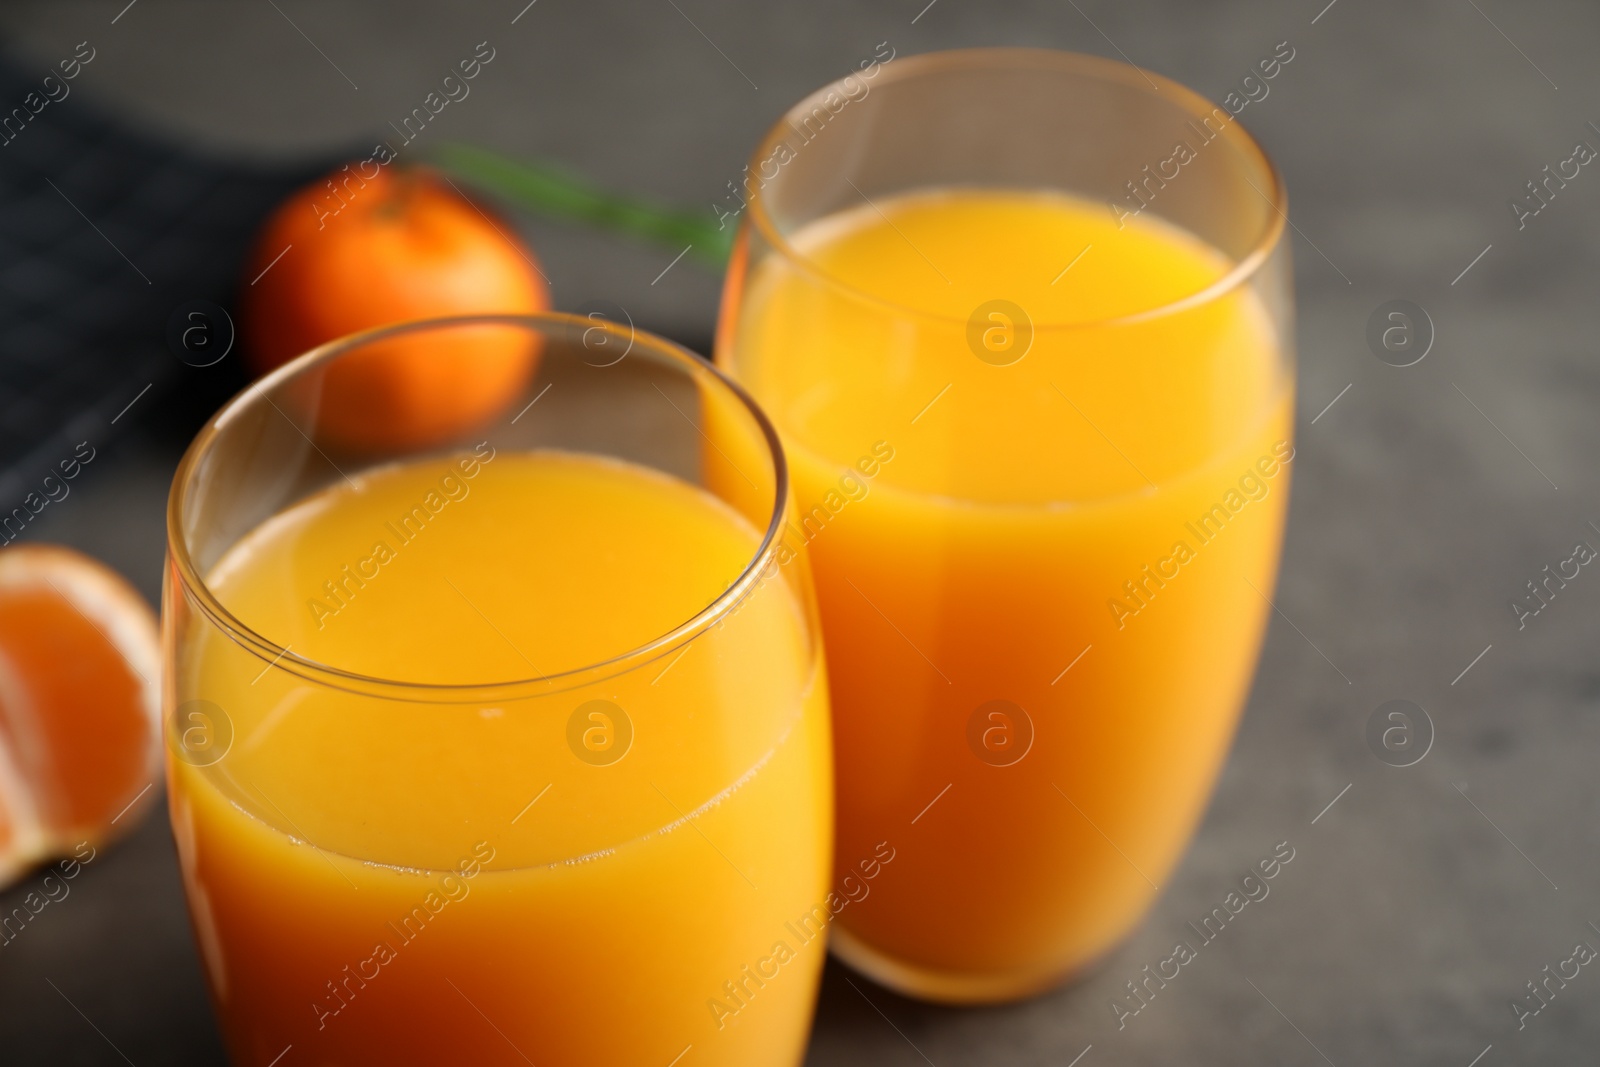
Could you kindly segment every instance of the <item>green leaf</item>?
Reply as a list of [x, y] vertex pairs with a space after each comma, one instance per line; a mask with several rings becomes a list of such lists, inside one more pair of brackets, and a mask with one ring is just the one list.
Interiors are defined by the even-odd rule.
[[546, 164], [513, 160], [488, 150], [464, 144], [447, 143], [434, 149], [429, 158], [438, 167], [524, 210], [558, 220], [581, 223], [680, 251], [687, 245], [689, 257], [720, 270], [728, 262], [735, 227], [720, 228], [703, 213], [669, 208], [646, 200], [607, 191], [582, 178]]

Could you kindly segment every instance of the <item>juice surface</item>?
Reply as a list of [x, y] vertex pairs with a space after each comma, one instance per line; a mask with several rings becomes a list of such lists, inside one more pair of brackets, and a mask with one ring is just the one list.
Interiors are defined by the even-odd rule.
[[747, 384], [779, 425], [794, 472], [801, 527], [811, 550], [832, 676], [841, 863], [893, 829], [905, 837], [899, 860], [863, 905], [842, 915], [834, 943], [847, 959], [900, 988], [956, 1000], [1003, 998], [1046, 985], [1104, 952], [1142, 915], [1187, 842], [1226, 751], [1256, 658], [1271, 593], [1289, 479], [1291, 389], [1274, 324], [1251, 288], [1218, 286], [1234, 264], [1188, 233], [1139, 217], [1120, 229], [1103, 205], [1032, 191], [939, 190], [886, 198], [818, 220], [790, 236], [794, 255], [767, 255], [728, 301], [720, 360]]
[[[855, 462], [863, 443], [883, 438], [900, 447], [886, 482], [926, 494], [988, 504], [1083, 503], [1142, 491], [1189, 473], [1257, 427], [1284, 392], [1271, 325], [1249, 291], [1165, 316], [1129, 321], [1130, 317], [1201, 293], [1231, 270], [1232, 262], [1182, 229], [1136, 217], [1120, 229], [1105, 207], [1050, 193], [943, 191], [880, 199], [809, 224], [790, 239], [805, 266], [774, 258], [752, 279], [746, 325], [732, 363], [786, 433], [786, 443], [842, 468]], [[1000, 299], [1013, 306], [997, 320], [986, 309]], [[983, 348], [989, 343], [1013, 342], [1009, 351]]]
[[[782, 579], [760, 584], [720, 625], [648, 659], [500, 700], [455, 702], [315, 684], [252, 656], [205, 624], [178, 628], [177, 702], [208, 701], [233, 735], [225, 757], [209, 765], [169, 759], [174, 820], [196, 932], [235, 1060], [266, 1065], [292, 1044], [298, 1063], [667, 1063], [689, 1046], [700, 1063], [795, 1063], [809, 1022], [822, 941], [815, 924], [790, 928], [827, 895], [831, 808], [825, 678], [799, 602]], [[246, 534], [214, 567], [208, 582], [224, 606], [258, 633], [308, 659], [359, 675], [435, 685], [532, 680], [617, 658], [683, 624], [713, 602], [751, 562], [761, 537], [744, 519], [698, 487], [622, 462], [555, 452], [497, 454], [485, 445], [477, 453], [377, 469], [318, 493]]]

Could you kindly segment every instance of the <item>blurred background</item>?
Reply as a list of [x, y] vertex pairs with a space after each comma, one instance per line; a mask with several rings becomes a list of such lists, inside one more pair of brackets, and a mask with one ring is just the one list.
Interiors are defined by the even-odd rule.
[[[1600, 661], [1600, 579], [1584, 572], [1521, 629], [1512, 601], [1583, 541], [1600, 548], [1600, 354], [1596, 347], [1600, 174], [1587, 165], [1534, 201], [1527, 186], [1600, 140], [1600, 7], [1577, 2], [1310, 0], [1167, 0], [768, 2], [697, 0], [309, 3], [304, 0], [8, 2], [0, 10], [0, 109], [9, 109], [62, 60], [92, 49], [70, 92], [0, 147], [0, 499], [7, 509], [77, 440], [98, 450], [66, 499], [45, 509], [23, 537], [72, 544], [107, 561], [158, 598], [166, 487], [182, 448], [207, 414], [247, 380], [235, 353], [199, 368], [168, 342], [168, 322], [191, 300], [233, 308], [253, 227], [288, 190], [341, 160], [363, 158], [480, 41], [496, 50], [469, 96], [431, 122], [416, 146], [459, 141], [556, 165], [606, 188], [713, 215], [760, 136], [799, 96], [851, 70], [885, 41], [900, 55], [961, 46], [1030, 45], [1097, 53], [1146, 65], [1219, 101], [1284, 40], [1296, 56], [1240, 116], [1284, 170], [1291, 196], [1299, 319], [1299, 459], [1277, 612], [1237, 744], [1201, 832], [1154, 912], [1134, 938], [1074, 986], [1018, 1006], [958, 1011], [911, 1003], [830, 965], [810, 1056], [812, 1064], [1478, 1064], [1570, 1062], [1600, 1045], [1600, 976], [1585, 968], [1521, 1026], [1510, 1003], [1582, 943], [1600, 947]], [[0, 1064], [222, 1064], [163, 814], [93, 864], [0, 958]], [[708, 350], [721, 278], [693, 257], [558, 221], [510, 213], [542, 261], [558, 309], [609, 301], [642, 326]], [[1109, 1003], [1232, 889], [1246, 868], [1286, 840], [1296, 859], [1199, 959], [1122, 1029]], [[1413, 766], [1391, 767], [1368, 745], [1368, 719], [1396, 698], [1425, 708], [1433, 744]], [[1390, 301], [1409, 300], [1427, 356], [1404, 368], [1369, 337]], [[29, 885], [0, 896], [7, 912]]]

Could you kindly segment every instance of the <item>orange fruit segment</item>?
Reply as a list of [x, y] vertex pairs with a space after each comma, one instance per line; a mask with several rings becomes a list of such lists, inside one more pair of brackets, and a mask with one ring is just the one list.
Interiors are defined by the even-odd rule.
[[52, 545], [15, 545], [0, 550], [0, 887], [33, 865], [86, 841], [98, 844], [133, 826], [155, 795], [160, 763], [159, 638], [154, 614], [143, 598], [114, 571], [78, 552]]

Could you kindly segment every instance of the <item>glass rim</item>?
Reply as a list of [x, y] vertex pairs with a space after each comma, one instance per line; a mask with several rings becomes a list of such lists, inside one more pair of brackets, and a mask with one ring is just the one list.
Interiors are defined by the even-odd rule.
[[[1133, 64], [1085, 53], [1035, 47], [993, 47], [943, 50], [910, 55], [880, 67], [878, 75], [896, 81], [944, 71], [998, 66], [1001, 60], [1075, 72], [1148, 90], [1153, 82], [1158, 93], [1175, 100], [1194, 117], [1207, 116], [1222, 107], [1175, 80]], [[1201, 289], [1180, 298], [1124, 314], [1082, 320], [1030, 322], [1035, 331], [1060, 331], [1127, 326], [1214, 302], [1248, 282], [1277, 250], [1287, 226], [1287, 192], [1280, 169], [1236, 115], [1230, 113], [1231, 121], [1221, 134], [1259, 165], [1269, 188], [1257, 190], [1273, 209], [1247, 254], [1239, 258], [1226, 273]], [[759, 232], [768, 245], [789, 263], [851, 299], [921, 321], [965, 325], [965, 318], [922, 310], [881, 297], [830, 274], [799, 249], [779, 229], [767, 211], [759, 182], [748, 191], [749, 226]], [[829, 93], [841, 90], [849, 74], [824, 85], [793, 104], [759, 141], [746, 169], [760, 176], [760, 166], [797, 129], [796, 118], [810, 115]]]
[[[225, 402], [194, 436], [176, 467], [166, 510], [167, 557], [181, 591], [222, 634], [254, 655], [309, 682], [376, 697], [431, 703], [468, 703], [550, 695], [609, 678], [667, 654], [704, 633], [732, 611], [754, 590], [767, 566], [776, 558], [789, 496], [788, 462], [775, 427], [750, 394], [718, 367], [675, 342], [643, 330], [563, 312], [545, 311], [532, 314], [482, 314], [412, 320], [357, 332], [319, 345], [267, 373]], [[631, 341], [692, 379], [699, 373], [739, 401], [758, 427], [774, 467], [774, 498], [762, 539], [733, 583], [680, 624], [645, 643], [603, 660], [534, 678], [456, 683], [414, 682], [368, 675], [304, 657], [262, 635], [225, 607], [195, 565], [182, 525], [193, 491], [196, 471], [231, 421], [258, 404], [258, 396], [344, 354], [383, 339], [433, 330], [484, 325], [511, 325], [548, 338], [553, 328], [603, 329], [619, 341]]]

